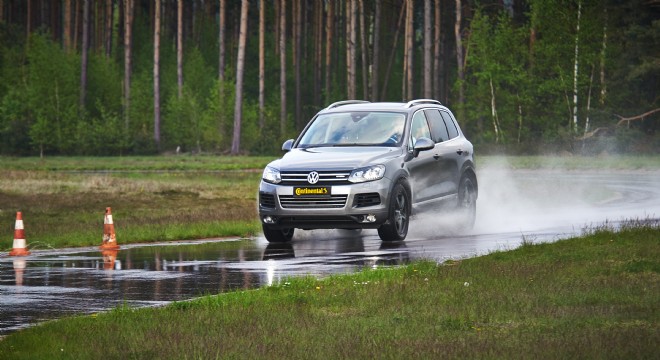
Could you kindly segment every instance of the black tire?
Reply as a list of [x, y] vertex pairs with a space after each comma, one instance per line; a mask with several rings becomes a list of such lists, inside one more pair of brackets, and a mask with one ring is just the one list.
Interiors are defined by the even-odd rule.
[[462, 229], [469, 230], [473, 228], [476, 217], [476, 211], [477, 189], [471, 178], [465, 177], [461, 179], [459, 184], [457, 208], [457, 212], [460, 217], [459, 224]]
[[410, 192], [406, 186], [402, 182], [398, 182], [394, 187], [390, 195], [388, 218], [386, 222], [378, 228], [378, 234], [382, 241], [401, 241], [405, 239], [407, 235], [411, 212], [411, 197]]
[[285, 243], [291, 241], [294, 233], [295, 228], [275, 229], [271, 228], [266, 225], [262, 225], [263, 232], [266, 239], [269, 243]]

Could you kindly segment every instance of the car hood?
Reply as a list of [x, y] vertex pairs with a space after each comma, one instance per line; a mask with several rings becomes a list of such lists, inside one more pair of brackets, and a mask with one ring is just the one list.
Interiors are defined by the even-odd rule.
[[389, 160], [402, 154], [401, 148], [389, 147], [318, 147], [320, 148], [293, 149], [287, 153], [282, 158], [271, 163], [269, 166], [277, 168], [281, 171], [312, 170], [349, 170], [377, 164], [382, 164]]

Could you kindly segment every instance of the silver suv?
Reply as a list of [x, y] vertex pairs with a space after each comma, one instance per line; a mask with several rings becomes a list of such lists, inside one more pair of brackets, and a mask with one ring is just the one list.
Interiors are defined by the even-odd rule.
[[472, 228], [475, 218], [478, 189], [472, 144], [465, 138], [451, 111], [436, 100], [419, 99], [405, 103], [375, 103], [353, 100], [337, 102], [320, 111], [309, 123], [296, 140], [286, 140], [281, 149], [287, 152], [283, 157], [268, 164], [263, 173], [259, 189], [258, 210], [265, 237], [270, 242], [286, 242], [291, 240], [295, 229], [377, 229], [382, 241], [402, 241], [407, 235], [411, 213], [426, 209], [448, 208], [460, 215], [460, 227]]

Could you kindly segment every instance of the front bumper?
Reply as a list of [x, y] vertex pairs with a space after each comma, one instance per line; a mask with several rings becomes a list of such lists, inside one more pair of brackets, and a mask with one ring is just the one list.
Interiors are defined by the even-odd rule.
[[259, 202], [258, 207], [260, 220], [263, 225], [276, 229], [281, 228], [320, 229], [346, 228], [344, 229], [377, 228], [387, 221], [390, 184], [388, 179], [384, 178], [377, 181], [346, 185], [335, 185], [330, 188], [330, 195], [323, 196], [303, 195], [294, 195], [294, 186], [270, 184], [262, 181], [259, 190]]

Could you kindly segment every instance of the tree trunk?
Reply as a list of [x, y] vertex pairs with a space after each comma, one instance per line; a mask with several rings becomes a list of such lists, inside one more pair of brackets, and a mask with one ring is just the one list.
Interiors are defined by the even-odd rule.
[[96, 4], [94, 12], [94, 18], [95, 24], [92, 32], [95, 34], [94, 39], [94, 48], [98, 54], [105, 53], [105, 33], [104, 35], [105, 27], [105, 4], [103, 0], [92, 3]]
[[373, 38], [373, 58], [372, 62], [371, 85], [371, 90], [372, 92], [371, 97], [372, 101], [378, 101], [379, 97], [379, 74], [380, 66], [379, 68], [380, 56], [380, 32], [381, 22], [382, 0], [375, 0], [375, 6]]
[[465, 78], [464, 67], [463, 50], [461, 28], [462, 11], [462, 7], [461, 0], [456, 0], [456, 18], [454, 30], [456, 43], [457, 70], [458, 74], [459, 88], [459, 97], [458, 101], [459, 105], [459, 110], [461, 115], [460, 118], [463, 118], [464, 107], [465, 101]]
[[278, 58], [279, 56], [279, 50], [280, 28], [279, 24], [280, 14], [280, 1], [276, 0], [274, 2], [274, 37], [275, 41], [273, 41], [274, 45], [274, 53]]
[[133, 0], [124, 0], [125, 5], [124, 10], [124, 110], [125, 130], [128, 131], [130, 119], [130, 98], [131, 76], [131, 46], [132, 28], [134, 5]]
[[359, 19], [361, 39], [361, 49], [362, 69], [363, 91], [363, 99], [365, 100], [369, 99], [369, 85], [370, 87], [369, 78], [368, 49], [366, 37], [367, 30], [365, 25], [365, 21], [364, 0], [357, 0], [359, 8]]
[[86, 93], [87, 77], [88, 58], [89, 40], [89, 19], [90, 7], [89, 0], [83, 0], [84, 3], [83, 8], [83, 19], [81, 55], [81, 69], [80, 86], [79, 109], [79, 113], [80, 115], [84, 114]]
[[218, 78], [220, 82], [220, 90], [221, 102], [223, 97], [223, 88], [222, 83], [224, 82], [225, 62], [225, 38], [226, 16], [226, 4], [225, 0], [219, 0], [219, 73]]
[[423, 83], [424, 89], [424, 98], [429, 99], [433, 97], [432, 90], [432, 59], [431, 55], [432, 51], [431, 39], [432, 35], [431, 12], [431, 0], [424, 0], [424, 71], [424, 79]]
[[105, 31], [105, 54], [107, 58], [110, 58], [112, 54], [112, 47], [113, 25], [113, 10], [114, 12], [113, 0], [106, 0]]
[[178, 0], [177, 3], [177, 90], [178, 98], [181, 99], [183, 95], [182, 90], [183, 92], [183, 0]]
[[577, 22], [575, 40], [575, 47], [574, 70], [573, 97], [573, 122], [571, 128], [572, 132], [576, 135], [578, 128], [578, 117], [577, 113], [578, 107], [578, 91], [577, 86], [578, 80], [579, 60], [578, 62], [579, 44], [580, 23], [581, 13], [581, 1], [578, 1], [578, 7]]
[[154, 60], [153, 64], [154, 106], [154, 139], [156, 148], [159, 152], [161, 148], [160, 127], [161, 123], [160, 100], [160, 77], [159, 73], [160, 51], [160, 34], [161, 12], [161, 0], [155, 0], [154, 23]]
[[326, 43], [325, 66], [325, 102], [329, 104], [331, 95], [330, 96], [332, 81], [332, 46], [334, 39], [333, 40], [334, 20], [334, 1], [329, 1], [327, 4], [326, 36]]
[[404, 72], [405, 74], [404, 78], [406, 83], [405, 87], [404, 99], [411, 100], [413, 99], [413, 72], [414, 50], [414, 26], [413, 22], [414, 16], [414, 0], [407, 0], [406, 21], [406, 59], [405, 64], [406, 64]]
[[443, 102], [445, 101], [443, 97], [444, 79], [444, 70], [441, 66], [440, 62], [441, 58], [441, 50], [443, 46], [441, 39], [441, 5], [440, 0], [435, 0], [435, 9], [434, 13], [435, 17], [434, 32], [434, 53], [433, 57], [434, 59], [433, 68], [434, 98]]
[[401, 27], [403, 21], [403, 17], [405, 13], [406, 3], [404, 2], [402, 6], [397, 24], [396, 32], [395, 32], [393, 44], [391, 48], [390, 55], [388, 62], [387, 68], [385, 73], [385, 77], [380, 98], [384, 99], [386, 96], [387, 89], [395, 54], [396, 54], [396, 50]]
[[302, 9], [302, 0], [294, 0], [294, 15], [293, 13], [294, 21], [294, 46], [295, 52], [293, 60], [294, 60], [295, 95], [295, 122], [297, 131], [303, 128], [302, 120], [301, 80], [301, 64], [304, 57], [302, 53]]
[[249, 1], [247, 0], [242, 0], [239, 40], [237, 60], [236, 85], [235, 105], [234, 110], [234, 125], [231, 155], [238, 155], [240, 151], [240, 143], [242, 114], [242, 108], [243, 74], [245, 62], [245, 51], [247, 36], [248, 15]]
[[313, 105], [317, 106], [321, 106], [321, 86], [323, 66], [323, 9], [324, 5], [323, 2], [315, 2], [314, 20], [315, 24], [314, 28], [315, 34], [314, 45], [315, 43], [315, 59], [313, 67], [314, 69], [314, 82]]
[[517, 143], [520, 144], [521, 139], [521, 135], [523, 124], [523, 116], [522, 105], [520, 97], [518, 93], [519, 92], [516, 92], [516, 96], [518, 104], [518, 126]]
[[225, 44], [226, 10], [226, 4], [225, 0], [219, 0], [219, 32], [218, 36], [219, 48], [218, 87], [219, 87], [218, 92], [219, 96], [218, 103], [220, 104], [219, 108], [218, 121], [217, 125], [219, 134], [223, 138], [225, 134], [225, 115], [224, 111], [225, 105], [224, 87], [225, 75]]
[[4, 21], [4, 0], [0, 0], [0, 23], [3, 23]]
[[31, 33], [31, 29], [32, 11], [32, 0], [27, 0], [27, 6], [26, 25], [26, 40], [27, 38], [29, 43], [29, 38]]
[[71, 44], [72, 39], [71, 34], [71, 11], [72, 13], [71, 4], [71, 0], [65, 0], [64, 7], [64, 15], [63, 38], [63, 45], [66, 52], [70, 52], [72, 47]]
[[259, 72], [258, 76], [259, 80], [259, 93], [258, 97], [259, 107], [259, 126], [260, 130], [263, 130], [265, 125], [264, 119], [265, 99], [265, 1], [261, 0], [259, 3]]
[[495, 136], [495, 141], [497, 145], [500, 141], [500, 129], [498, 117], [496, 107], [496, 102], [494, 88], [492, 80], [492, 76], [489, 80], [490, 87], [491, 93], [491, 110], [492, 120]]
[[600, 93], [599, 102], [601, 106], [605, 105], [607, 90], [605, 75], [605, 62], [606, 58], [607, 38], [607, 19], [608, 21], [607, 8], [604, 6], [603, 37], [600, 58]]
[[77, 49], [78, 43], [78, 38], [80, 31], [80, 1], [75, 1], [74, 22], [73, 37], [72, 46], [74, 51], [78, 50]]
[[347, 58], [346, 60], [347, 64], [347, 99], [356, 99], [356, 77], [355, 64], [356, 26], [356, 21], [355, 17], [356, 13], [356, 0], [346, 0], [346, 14], [347, 34], [346, 32], [347, 48], [346, 52]]
[[279, 41], [280, 61], [280, 103], [281, 107], [280, 116], [280, 136], [284, 137], [286, 132], [287, 113], [286, 110], [286, 0], [281, 0], [280, 13], [280, 37]]
[[592, 66], [587, 97], [587, 103], [585, 120], [584, 133], [585, 137], [588, 132], [589, 132], [590, 124], [590, 116], [589, 118], [590, 113], [592, 88], [595, 68]]

